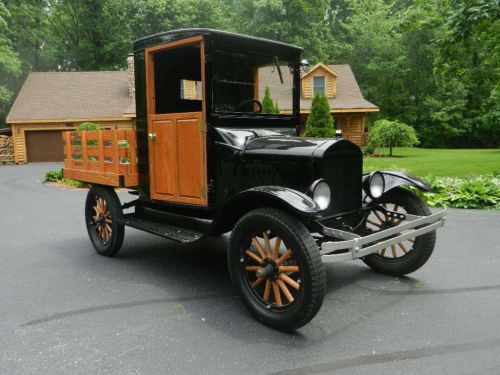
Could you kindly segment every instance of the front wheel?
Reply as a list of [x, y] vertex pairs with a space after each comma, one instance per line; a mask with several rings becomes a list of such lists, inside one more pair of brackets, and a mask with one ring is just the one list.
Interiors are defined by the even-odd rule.
[[[395, 276], [402, 276], [408, 274], [417, 270], [425, 264], [430, 257], [434, 248], [436, 235], [434, 230], [421, 236], [403, 241], [364, 258], [362, 259], [369, 267], [378, 272]], [[402, 213], [406, 213], [421, 216], [427, 216], [431, 214], [430, 210], [424, 202], [417, 196], [413, 193], [403, 188], [395, 188], [383, 196], [378, 203], [387, 210]], [[375, 232], [387, 229], [401, 224], [401, 220], [387, 217], [381, 211], [373, 210], [367, 218], [367, 226], [371, 231]]]
[[89, 237], [94, 247], [99, 254], [107, 256], [115, 256], [120, 249], [122, 245], [124, 237], [124, 225], [119, 222], [123, 216], [123, 211], [118, 197], [113, 188], [93, 185], [89, 191], [87, 196], [85, 208], [85, 216], [87, 229]]
[[231, 235], [229, 247], [228, 260], [231, 278], [246, 307], [259, 321], [276, 329], [287, 331], [294, 330], [308, 323], [318, 312], [324, 299], [326, 278], [318, 247], [306, 227], [296, 218], [280, 210], [268, 208], [261, 208], [249, 212], [238, 221]]

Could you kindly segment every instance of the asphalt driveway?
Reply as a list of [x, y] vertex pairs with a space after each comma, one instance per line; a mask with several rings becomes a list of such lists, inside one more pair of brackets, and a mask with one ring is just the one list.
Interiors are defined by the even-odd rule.
[[[44, 171], [61, 166], [48, 163], [0, 167], [0, 374], [300, 374], [323, 373], [348, 374], [500, 374], [500, 212], [450, 210], [445, 228], [440, 230], [434, 255], [422, 269], [403, 279], [378, 275], [359, 262], [327, 265], [327, 295], [321, 311], [312, 322], [292, 335], [276, 332], [255, 322], [245, 310], [232, 290], [226, 266], [225, 252], [227, 238], [214, 239], [195, 246], [184, 246], [128, 228], [122, 250], [115, 259], [98, 256], [87, 238], [83, 216], [86, 191], [57, 188], [39, 183]], [[133, 196], [121, 192], [122, 201], [133, 200]]]

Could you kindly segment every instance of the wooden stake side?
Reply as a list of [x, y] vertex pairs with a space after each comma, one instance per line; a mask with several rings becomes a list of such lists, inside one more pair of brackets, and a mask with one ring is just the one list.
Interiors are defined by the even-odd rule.
[[[98, 184], [116, 187], [138, 187], [137, 147], [136, 134], [134, 129], [120, 130], [114, 129], [112, 130], [86, 131], [73, 131], [63, 132], [65, 160], [63, 171], [63, 177], [92, 184]], [[81, 150], [81, 154], [76, 155], [77, 150]], [[77, 144], [76, 139], [80, 139], [80, 145]]]

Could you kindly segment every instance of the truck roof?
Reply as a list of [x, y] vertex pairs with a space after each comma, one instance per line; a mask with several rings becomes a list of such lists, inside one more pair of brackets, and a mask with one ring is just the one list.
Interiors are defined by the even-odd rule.
[[209, 36], [215, 39], [220, 39], [225, 40], [228, 42], [240, 42], [247, 44], [264, 47], [284, 49], [292, 52], [292, 50], [296, 53], [300, 53], [304, 50], [300, 47], [293, 45], [268, 39], [245, 35], [224, 31], [206, 28], [189, 28], [183, 29], [173, 30], [152, 35], [134, 41], [134, 51], [139, 51], [149, 47], [178, 40], [196, 36]]

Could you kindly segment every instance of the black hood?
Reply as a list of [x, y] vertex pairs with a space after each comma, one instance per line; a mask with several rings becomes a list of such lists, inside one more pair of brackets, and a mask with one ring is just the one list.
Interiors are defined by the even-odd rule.
[[216, 128], [217, 132], [219, 133], [226, 144], [234, 148], [241, 150], [244, 155], [253, 156], [261, 155], [270, 156], [277, 158], [284, 156], [289, 157], [303, 157], [312, 159], [321, 159], [334, 150], [339, 149], [349, 149], [355, 152], [360, 152], [359, 148], [347, 140], [339, 139], [306, 138], [287, 135], [279, 131], [262, 129], [238, 129]]

